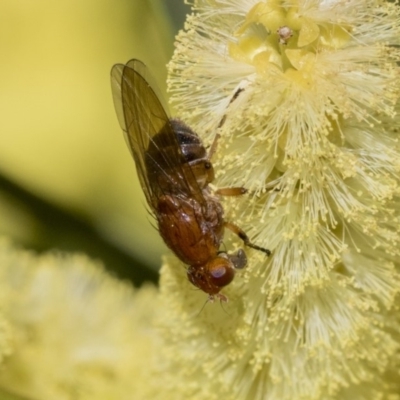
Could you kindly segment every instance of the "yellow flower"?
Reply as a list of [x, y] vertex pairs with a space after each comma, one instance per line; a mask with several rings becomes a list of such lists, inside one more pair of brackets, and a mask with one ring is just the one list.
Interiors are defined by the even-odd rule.
[[9, 323], [2, 313], [0, 315], [0, 367], [6, 359], [13, 353], [12, 331]]
[[0, 363], [3, 356], [7, 355], [0, 372], [0, 389], [31, 399], [81, 399], [152, 399], [159, 390], [151, 384], [157, 367], [159, 336], [153, 326], [153, 320], [159, 309], [156, 305], [157, 292], [154, 287], [145, 287], [136, 292], [128, 283], [121, 282], [105, 273], [99, 264], [82, 255], [48, 254], [37, 256], [30, 252], [17, 250], [1, 239], [0, 244], [0, 306], [8, 325], [13, 328], [5, 330], [5, 323], [0, 320]]
[[[214, 137], [219, 121], [226, 115], [216, 159], [217, 185], [221, 187], [243, 185], [251, 192], [242, 198], [225, 202], [226, 218], [240, 225], [257, 244], [272, 249], [273, 255], [268, 259], [250, 250], [249, 266], [226, 291], [231, 301], [225, 318], [217, 312], [218, 306], [207, 306], [197, 319], [192, 314], [198, 305], [187, 303], [183, 282], [171, 280], [175, 266], [164, 267], [164, 297], [177, 309], [166, 318], [178, 327], [173, 335], [174, 360], [194, 366], [185, 372], [184, 382], [192, 382], [196, 399], [376, 399], [400, 392], [399, 361], [396, 356], [400, 344], [399, 317], [396, 307], [399, 291], [400, 217], [399, 186], [400, 158], [399, 133], [400, 53], [394, 45], [399, 44], [400, 10], [398, 5], [375, 0], [325, 1], [252, 1], [194, 0], [195, 13], [188, 17], [184, 31], [178, 35], [175, 54], [169, 65], [169, 88], [177, 114], [208, 142]], [[187, 342], [197, 349], [189, 353]]]

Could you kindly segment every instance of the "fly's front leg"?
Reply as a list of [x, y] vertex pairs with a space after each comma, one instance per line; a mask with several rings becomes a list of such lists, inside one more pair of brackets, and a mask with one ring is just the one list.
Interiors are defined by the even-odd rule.
[[236, 225], [230, 222], [225, 222], [224, 225], [227, 228], [237, 235], [243, 241], [245, 245], [259, 251], [261, 251], [268, 255], [268, 256], [271, 255], [271, 251], [262, 247], [259, 246], [252, 243], [246, 233], [240, 228]]
[[211, 159], [216, 151], [217, 149], [218, 142], [220, 138], [221, 135], [218, 133], [217, 133], [214, 138], [213, 142], [211, 146], [207, 156], [208, 160], [212, 160]]
[[227, 118], [227, 111], [231, 105], [239, 96], [245, 89], [249, 84], [249, 82], [247, 81], [241, 81], [232, 96], [226, 108], [226, 112], [225, 113], [219, 122], [218, 126], [217, 127], [217, 132], [214, 139], [207, 156], [208, 160], [212, 160], [211, 159], [213, 155], [216, 151], [218, 142], [220, 138], [220, 134], [218, 132], [223, 126], [224, 125]]

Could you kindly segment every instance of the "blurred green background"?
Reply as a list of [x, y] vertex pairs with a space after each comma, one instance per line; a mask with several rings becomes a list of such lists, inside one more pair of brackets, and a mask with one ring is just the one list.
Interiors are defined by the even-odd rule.
[[148, 64], [165, 94], [166, 64], [172, 55], [174, 35], [183, 27], [185, 15], [189, 10], [181, 0], [63, 0], [55, 2], [43, 0], [0, 0], [0, 116], [0, 234], [8, 236], [17, 244], [40, 251], [51, 249], [85, 252], [92, 257], [101, 259], [107, 267], [120, 276], [129, 278], [138, 284], [145, 280], [155, 280], [165, 246], [150, 222], [154, 223], [146, 210], [144, 197], [138, 183], [133, 161], [126, 147], [113, 107], [109, 75], [112, 64], [125, 62], [132, 58], [138, 58]]

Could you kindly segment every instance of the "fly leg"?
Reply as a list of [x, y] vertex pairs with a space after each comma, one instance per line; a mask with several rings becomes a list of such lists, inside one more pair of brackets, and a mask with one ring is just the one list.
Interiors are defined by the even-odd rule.
[[227, 196], [239, 196], [244, 194], [247, 193], [247, 189], [246, 189], [243, 187], [230, 187], [226, 188], [220, 188], [215, 190], [214, 192], [216, 195]]
[[218, 133], [217, 133], [214, 138], [213, 142], [211, 146], [207, 156], [208, 160], [212, 160], [211, 159], [213, 155], [216, 151], [218, 143], [218, 141], [221, 135]]
[[[227, 108], [237, 99], [241, 92], [242, 92], [246, 89], [243, 87], [239, 87], [235, 92], [231, 98], [227, 107]], [[224, 124], [226, 120], [227, 116], [226, 112], [221, 119], [218, 125], [217, 129], [220, 129]]]
[[[228, 109], [233, 102], [239, 97], [240, 93], [244, 91], [246, 86], [250, 83], [246, 81], [242, 81], [238, 86], [238, 87], [231, 98], [226, 108], [227, 111]], [[217, 133], [216, 134], [207, 156], [208, 160], [211, 160], [212, 156], [216, 152], [218, 141], [221, 135]], [[221, 119], [217, 127], [217, 132], [220, 130], [224, 124], [227, 118], [227, 114], [225, 111], [225, 113]]]
[[271, 251], [269, 250], [254, 244], [250, 242], [250, 240], [246, 233], [240, 228], [236, 225], [230, 222], [224, 222], [224, 226], [230, 230], [238, 236], [243, 241], [245, 245], [259, 251], [263, 252], [269, 256], [271, 255]]
[[[269, 256], [271, 253], [269, 249], [265, 249], [250, 242], [250, 240], [245, 232], [240, 228], [236, 225], [230, 222], [225, 222], [225, 227], [232, 231], [234, 233], [239, 236], [239, 238], [243, 240], [244, 244], [247, 246], [263, 252]], [[222, 188], [215, 190], [216, 195], [229, 196], [239, 196], [245, 194], [248, 190], [242, 187], [233, 187], [231, 188]], [[242, 266], [235, 268], [244, 268]], [[243, 265], [246, 265], [246, 261], [245, 261]]]

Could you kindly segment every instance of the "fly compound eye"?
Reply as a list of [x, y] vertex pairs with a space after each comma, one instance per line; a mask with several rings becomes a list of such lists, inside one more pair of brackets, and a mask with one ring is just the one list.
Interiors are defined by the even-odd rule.
[[233, 280], [235, 273], [232, 263], [228, 259], [221, 257], [215, 257], [212, 261], [208, 263], [208, 267], [209, 279], [212, 283], [214, 285], [218, 287], [222, 287], [228, 285]]

